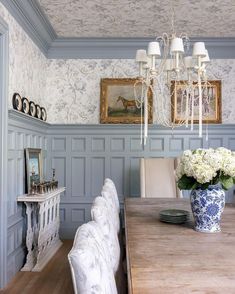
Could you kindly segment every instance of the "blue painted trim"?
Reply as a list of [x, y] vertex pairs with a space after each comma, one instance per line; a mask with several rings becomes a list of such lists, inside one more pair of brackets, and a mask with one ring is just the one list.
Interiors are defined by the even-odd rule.
[[[47, 53], [47, 58], [64, 59], [76, 58], [83, 59], [135, 59], [135, 53], [137, 49], [146, 48], [149, 41], [154, 40], [150, 38], [56, 38], [51, 44], [49, 49]], [[194, 42], [201, 41], [205, 42], [208, 50], [212, 59], [235, 59], [235, 38], [191, 38], [191, 47]]]
[[[142, 48], [146, 48], [149, 41], [151, 41], [155, 38], [66, 38], [58, 37], [47, 17], [42, 10], [37, 0], [0, 0], [15, 18], [47, 58], [60, 59], [134, 59], [136, 50]], [[191, 43], [198, 41], [205, 41], [208, 50], [212, 59], [235, 59], [235, 38], [192, 38]]]
[[41, 9], [37, 1], [35, 0], [30, 1], [30, 0], [0, 0], [9, 11], [30, 37], [39, 48], [44, 54], [46, 56], [48, 50], [51, 43], [56, 37], [55, 31], [54, 30]]
[[7, 109], [8, 105], [8, 79], [9, 57], [9, 46], [8, 27], [4, 20], [0, 16], [0, 110], [1, 108], [0, 117], [0, 288], [4, 287], [7, 282], [7, 155], [8, 121], [8, 113]]

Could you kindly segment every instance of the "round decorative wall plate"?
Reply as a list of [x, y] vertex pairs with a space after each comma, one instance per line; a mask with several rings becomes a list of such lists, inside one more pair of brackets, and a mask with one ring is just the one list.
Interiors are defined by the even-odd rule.
[[45, 108], [43, 107], [41, 107], [41, 119], [44, 121], [46, 121], [47, 117], [47, 113]]
[[22, 100], [22, 111], [26, 114], [30, 113], [29, 112], [30, 107], [29, 104], [29, 100], [25, 97], [23, 97]]
[[29, 106], [29, 114], [33, 117], [35, 117], [36, 113], [36, 106], [34, 102], [32, 101], [30, 101]]
[[22, 111], [22, 100], [21, 96], [17, 93], [14, 93], [13, 95], [12, 102], [13, 108], [19, 111]]
[[41, 119], [41, 113], [42, 115], [41, 108], [37, 103], [36, 106], [36, 117], [39, 119]]

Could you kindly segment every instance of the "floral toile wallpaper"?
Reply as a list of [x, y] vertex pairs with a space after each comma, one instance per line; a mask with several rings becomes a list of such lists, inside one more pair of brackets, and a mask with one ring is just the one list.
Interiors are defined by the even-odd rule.
[[[47, 109], [49, 122], [67, 124], [75, 123], [88, 124], [99, 124], [100, 78], [134, 77], [137, 73], [137, 67], [134, 60], [114, 59], [80, 60], [67, 59], [69, 60], [47, 60], [41, 52], [0, 2], [0, 16], [9, 24], [9, 107], [11, 108], [11, 100], [14, 92], [18, 92], [39, 104]], [[209, 74], [211, 79], [222, 79], [222, 115], [223, 123], [235, 123], [235, 109], [234, 105], [235, 93], [235, 59], [227, 60], [213, 60], [208, 69]]]
[[33, 101], [43, 106], [44, 104], [45, 75], [45, 71], [47, 64], [47, 60], [38, 48], [32, 41], [21, 27], [15, 20], [4, 6], [0, 2], [0, 17], [2, 17], [9, 26], [9, 107], [12, 108], [12, 97], [14, 92], [18, 92], [22, 97], [24, 96]]
[[[129, 59], [125, 60], [113, 60], [108, 59], [104, 60], [48, 60], [47, 77], [45, 93], [46, 100], [45, 103], [48, 113], [50, 122], [57, 123], [70, 123], [99, 124], [100, 79], [110, 77], [134, 77], [137, 73], [137, 66], [134, 61]], [[235, 93], [235, 60], [213, 60], [208, 69], [208, 74], [211, 79], [222, 79], [222, 115], [223, 123], [235, 123], [235, 109], [234, 105]]]

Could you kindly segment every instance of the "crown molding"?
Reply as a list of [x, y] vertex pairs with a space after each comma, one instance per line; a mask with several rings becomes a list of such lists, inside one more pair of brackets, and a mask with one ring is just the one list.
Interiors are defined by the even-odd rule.
[[[136, 50], [142, 48], [146, 48], [148, 43], [155, 38], [58, 38], [53, 41], [47, 53], [47, 58], [56, 58], [67, 59], [71, 58], [88, 59], [131, 59], [135, 58], [135, 54]], [[235, 38], [191, 38], [190, 41], [191, 49], [194, 42], [204, 41], [206, 45], [210, 55], [210, 59], [235, 59]]]
[[40, 6], [36, 0], [0, 0], [6, 8], [12, 15], [33, 41], [39, 48], [46, 57], [46, 55], [48, 50], [50, 46], [52, 41], [57, 37], [55, 32], [47, 18], [40, 7]]
[[[151, 41], [155, 38], [63, 38], [57, 36], [47, 17], [42, 10], [37, 0], [0, 0], [15, 18], [47, 58], [58, 59], [133, 59], [135, 56], [135, 51], [140, 48], [146, 48], [149, 41]], [[192, 44], [197, 41], [205, 41], [211, 59], [235, 59], [235, 37], [231, 38], [190, 38], [191, 45]]]

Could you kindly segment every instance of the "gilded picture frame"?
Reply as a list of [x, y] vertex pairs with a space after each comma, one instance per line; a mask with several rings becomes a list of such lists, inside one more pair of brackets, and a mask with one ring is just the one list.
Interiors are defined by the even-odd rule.
[[[203, 123], [218, 124], [222, 123], [222, 119], [221, 110], [222, 106], [221, 87], [221, 80], [209, 80], [207, 84], [202, 83], [202, 89], [203, 119]], [[171, 81], [171, 114], [172, 122], [179, 123], [185, 121], [185, 115], [186, 109], [185, 104], [186, 106], [185, 99], [182, 103], [182, 97], [186, 97], [186, 91], [184, 96], [181, 91], [185, 91], [186, 86], [185, 85], [185, 81]], [[197, 83], [195, 82], [193, 83], [194, 89], [194, 108], [193, 123], [198, 124], [199, 120], [198, 119], [198, 90]], [[190, 100], [191, 98], [189, 93], [189, 106], [188, 110], [189, 112], [189, 117], [191, 117], [192, 108]], [[182, 104], [184, 109], [182, 111]]]
[[35, 183], [33, 184], [37, 184], [41, 182], [42, 182], [43, 178], [42, 171], [43, 173], [43, 168], [42, 151], [41, 149], [33, 148], [27, 148], [25, 149], [26, 167], [26, 192], [30, 193], [29, 192], [33, 182]]
[[[105, 78], [101, 80], [100, 105], [100, 123], [121, 124], [137, 124], [141, 123], [141, 108], [136, 106], [138, 105], [135, 100], [134, 85], [136, 84], [135, 90], [139, 98], [141, 95], [141, 84], [136, 82], [139, 80], [136, 78]], [[151, 124], [153, 120], [153, 116], [152, 111], [153, 100], [151, 91], [148, 91], [148, 122]], [[143, 106], [142, 108], [142, 116], [143, 114]], [[143, 123], [143, 116], [142, 121]]]

